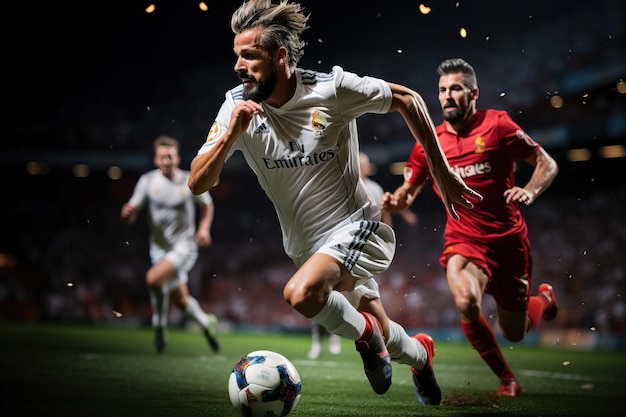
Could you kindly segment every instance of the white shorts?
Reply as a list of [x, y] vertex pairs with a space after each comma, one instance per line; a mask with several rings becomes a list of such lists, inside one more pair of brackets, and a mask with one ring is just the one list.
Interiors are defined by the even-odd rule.
[[357, 279], [354, 290], [342, 292], [355, 307], [359, 305], [360, 299], [364, 296], [370, 299], [380, 297], [378, 285], [373, 277], [388, 269], [395, 253], [395, 234], [392, 228], [383, 222], [371, 220], [362, 220], [349, 223], [336, 231], [329, 240], [316, 251], [320, 253], [325, 253], [337, 259]]
[[151, 262], [154, 265], [166, 259], [173, 264], [177, 271], [177, 275], [166, 282], [164, 289], [170, 291], [188, 282], [188, 273], [194, 266], [198, 257], [198, 248], [195, 241], [182, 241], [175, 244], [173, 248], [168, 251], [157, 245], [151, 245], [150, 252]]

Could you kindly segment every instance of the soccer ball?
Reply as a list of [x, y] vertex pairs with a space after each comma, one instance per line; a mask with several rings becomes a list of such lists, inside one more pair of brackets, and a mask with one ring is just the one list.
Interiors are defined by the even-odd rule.
[[277, 352], [266, 350], [257, 350], [243, 356], [235, 365], [229, 379], [228, 389], [231, 402], [235, 408], [239, 409], [243, 417], [280, 417], [287, 416], [296, 406], [300, 400], [301, 390], [301, 380], [298, 372], [290, 360]]

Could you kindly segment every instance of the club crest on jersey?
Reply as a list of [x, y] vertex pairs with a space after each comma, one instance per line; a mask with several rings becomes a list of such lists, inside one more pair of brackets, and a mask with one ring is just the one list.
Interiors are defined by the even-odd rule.
[[219, 129], [218, 123], [215, 121], [212, 125], [210, 130], [208, 133], [207, 137], [206, 142], [209, 142], [216, 139], [218, 137]]
[[482, 153], [485, 151], [486, 145], [485, 141], [484, 140], [481, 136], [479, 136], [474, 140], [475, 148], [475, 153]]
[[406, 165], [403, 171], [403, 176], [405, 180], [406, 181], [410, 181], [413, 172], [412, 168], [406, 167]]
[[328, 122], [319, 110], [313, 110], [311, 117], [311, 125], [315, 131], [315, 139], [317, 140], [326, 139], [326, 130]]

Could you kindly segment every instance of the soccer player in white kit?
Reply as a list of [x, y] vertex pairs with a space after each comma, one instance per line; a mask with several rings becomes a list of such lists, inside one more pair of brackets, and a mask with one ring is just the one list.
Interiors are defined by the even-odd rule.
[[[158, 168], [145, 173], [140, 177], [128, 202], [123, 205], [120, 215], [121, 221], [128, 224], [135, 222], [141, 210], [147, 207], [150, 231], [149, 248], [152, 266], [145, 275], [152, 311], [152, 325], [155, 330], [155, 349], [160, 353], [164, 350], [167, 342], [165, 331], [167, 327], [170, 296], [172, 302], [187, 316], [199, 324], [212, 350], [219, 351], [219, 345], [216, 335], [216, 326], [217, 320], [214, 314], [205, 313], [196, 299], [189, 294], [188, 283], [188, 273], [196, 263], [198, 256], [198, 247], [208, 247], [212, 242], [210, 232], [214, 211], [214, 203], [208, 191], [196, 195], [192, 194], [187, 185], [189, 171], [180, 170], [179, 142], [175, 139], [167, 136], [159, 136], [154, 142], [154, 164]], [[200, 208], [199, 223], [196, 230], [196, 205]]]
[[235, 70], [242, 84], [229, 90], [204, 143], [191, 163], [190, 188], [196, 195], [205, 192], [217, 183], [226, 160], [236, 151], [241, 152], [274, 206], [281, 226], [285, 251], [299, 269], [284, 286], [283, 297], [296, 311], [334, 333], [354, 341], [363, 361], [366, 375], [375, 392], [382, 395], [390, 388], [392, 373], [391, 360], [411, 366], [418, 401], [423, 404], [439, 404], [442, 396], [433, 371], [434, 341], [426, 333], [409, 337], [404, 328], [387, 317], [373, 276], [388, 269], [395, 251], [395, 234], [391, 228], [380, 221], [381, 215], [379, 204], [371, 199], [359, 177], [359, 146], [355, 118], [366, 113], [400, 112], [416, 139], [425, 144], [436, 181], [444, 191], [444, 206], [454, 214], [453, 203], [472, 206], [465, 196], [480, 197], [466, 186], [458, 175], [451, 170], [439, 148], [432, 121], [420, 96], [408, 88], [371, 77], [361, 77], [335, 66], [329, 74], [296, 68], [305, 47], [299, 36], [307, 27], [308, 18], [300, 4], [285, 1], [275, 4], [270, 0], [251, 0], [242, 4], [232, 15], [231, 26], [234, 33]]

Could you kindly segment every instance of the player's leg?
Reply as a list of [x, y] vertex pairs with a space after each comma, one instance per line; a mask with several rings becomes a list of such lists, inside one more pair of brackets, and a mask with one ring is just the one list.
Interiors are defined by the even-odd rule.
[[[558, 312], [558, 309], [556, 297], [553, 287], [547, 283], [541, 283], [538, 288], [538, 294], [530, 299], [537, 297], [537, 301], [541, 306], [542, 315], [542, 319], [548, 321], [554, 320]], [[544, 302], [544, 298], [548, 302], [546, 303]]]
[[202, 308], [197, 300], [189, 294], [187, 272], [179, 272], [177, 280], [172, 280], [168, 283], [173, 286], [171, 293], [172, 302], [183, 312], [185, 316], [191, 319], [201, 326], [203, 334], [207, 340], [211, 348], [214, 352], [218, 352], [220, 348], [217, 338], [217, 320], [214, 314], [207, 314]]
[[433, 368], [432, 360], [435, 354], [434, 341], [429, 335], [423, 333], [410, 337], [402, 326], [388, 318], [380, 298], [369, 298], [363, 296], [358, 310], [368, 312], [378, 318], [380, 322], [387, 324], [385, 333], [386, 347], [392, 360], [411, 367], [416, 397], [421, 405], [439, 405], [442, 397], [440, 388], [436, 380]]
[[[530, 240], [525, 236], [521, 236], [519, 240], [511, 241], [498, 249], [498, 265], [493, 273], [505, 278], [498, 280], [497, 296], [496, 301], [503, 314], [498, 313], [498, 321], [504, 337], [515, 342], [522, 340], [527, 332], [540, 325], [541, 319], [550, 320], [555, 318], [558, 310], [555, 293], [551, 285], [544, 283], [540, 284], [536, 295], [531, 296], [532, 276], [532, 267], [533, 261]], [[518, 295], [525, 294], [527, 298], [527, 302]], [[523, 312], [522, 317], [514, 312]], [[512, 270], [514, 275], [510, 276]]]
[[187, 317], [193, 320], [201, 326], [203, 334], [212, 350], [217, 353], [220, 347], [217, 338], [217, 319], [214, 314], [207, 314], [202, 308], [199, 303], [189, 292], [188, 282], [189, 280], [189, 272], [194, 266], [198, 257], [198, 250], [197, 246], [193, 240], [184, 240], [176, 243], [174, 247], [166, 255], [166, 259], [174, 266], [175, 274], [163, 285], [168, 288], [171, 293], [172, 303], [176, 305], [183, 313]]
[[298, 312], [324, 327], [328, 331], [355, 341], [364, 361], [366, 374], [375, 392], [381, 394], [387, 391], [391, 383], [391, 364], [382, 336], [381, 325], [370, 313], [361, 313], [338, 290], [354, 288], [356, 280], [336, 258], [325, 253], [318, 252], [312, 255], [298, 270], [287, 283], [283, 292], [284, 299]]
[[155, 348], [159, 353], [164, 350], [167, 342], [166, 330], [168, 323], [169, 299], [169, 292], [165, 284], [167, 280], [176, 274], [176, 270], [173, 264], [165, 258], [159, 262], [153, 265], [147, 272], [145, 278], [152, 310], [152, 326], [155, 330]]
[[528, 331], [536, 327], [540, 324], [542, 318], [545, 320], [553, 320], [557, 313], [556, 297], [553, 288], [548, 284], [544, 283], [539, 286], [537, 295], [528, 297], [527, 311], [510, 311], [499, 304], [497, 306], [497, 312], [498, 322], [501, 332], [506, 339], [513, 342], [517, 342], [523, 339]]
[[[365, 372], [374, 391], [380, 394], [386, 392], [391, 384], [392, 367], [383, 336], [383, 331], [389, 327], [387, 322], [380, 323], [371, 313], [357, 311], [361, 296], [357, 297], [351, 302], [339, 292], [352, 291], [357, 287], [367, 288], [357, 283], [374, 281], [372, 277], [386, 270], [391, 262], [395, 251], [395, 234], [389, 226], [375, 220], [360, 220], [347, 224], [333, 232], [330, 238], [311, 256], [306, 255], [293, 260], [299, 269], [286, 285], [283, 294], [285, 299], [300, 313], [323, 326], [327, 331], [353, 340], [363, 360]], [[379, 294], [375, 291], [370, 298], [379, 298]]]
[[510, 385], [507, 381], [515, 380], [515, 376], [504, 357], [494, 331], [482, 313], [482, 297], [488, 281], [488, 277], [483, 270], [463, 256], [456, 254], [448, 259], [446, 267], [446, 275], [449, 287], [454, 299], [455, 305], [460, 314], [461, 322], [461, 327], [467, 339], [482, 359], [499, 379], [502, 387], [503, 383]]

